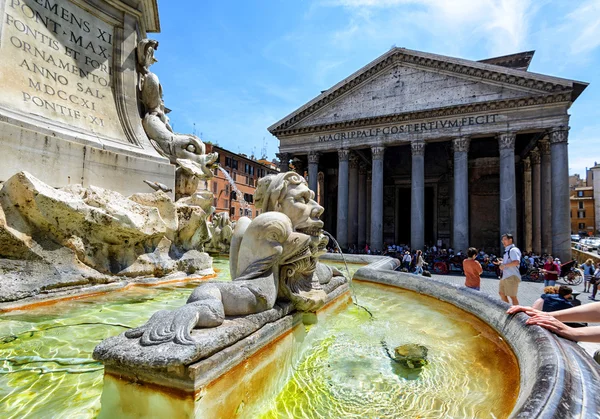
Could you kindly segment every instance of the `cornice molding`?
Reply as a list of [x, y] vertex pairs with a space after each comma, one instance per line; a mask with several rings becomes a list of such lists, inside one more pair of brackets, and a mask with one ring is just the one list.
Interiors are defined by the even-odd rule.
[[463, 115], [468, 114], [490, 112], [518, 108], [551, 104], [558, 103], [570, 103], [571, 92], [502, 100], [473, 104], [454, 106], [421, 111], [410, 112], [358, 119], [330, 124], [324, 124], [298, 128], [275, 130], [271, 132], [279, 137], [310, 133], [325, 132], [355, 128], [359, 128], [385, 124], [404, 123], [416, 120], [440, 118]]

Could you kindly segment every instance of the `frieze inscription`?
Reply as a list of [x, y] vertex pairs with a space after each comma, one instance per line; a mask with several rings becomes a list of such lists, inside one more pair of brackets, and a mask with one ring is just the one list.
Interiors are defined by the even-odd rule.
[[346, 140], [371, 137], [402, 134], [405, 133], [414, 133], [453, 128], [457, 128], [465, 126], [480, 125], [492, 123], [496, 122], [498, 114], [483, 115], [451, 119], [439, 120], [409, 124], [390, 125], [389, 126], [365, 129], [360, 129], [319, 136], [319, 142], [324, 142]]

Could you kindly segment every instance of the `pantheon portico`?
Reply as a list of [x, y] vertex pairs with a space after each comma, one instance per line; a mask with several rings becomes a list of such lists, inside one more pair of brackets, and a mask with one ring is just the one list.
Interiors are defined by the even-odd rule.
[[460, 251], [472, 246], [499, 252], [501, 233], [514, 233], [518, 245], [525, 250], [553, 254], [564, 260], [570, 259], [570, 216], [568, 178], [568, 155], [569, 107], [586, 88], [587, 83], [527, 72], [533, 51], [479, 61], [472, 61], [398, 48], [393, 48], [270, 127], [269, 131], [280, 140], [281, 170], [288, 170], [290, 161], [299, 172], [308, 176], [309, 184], [326, 210], [325, 228], [335, 235], [342, 248], [370, 246], [381, 250], [385, 243], [410, 244], [414, 249], [440, 242]]

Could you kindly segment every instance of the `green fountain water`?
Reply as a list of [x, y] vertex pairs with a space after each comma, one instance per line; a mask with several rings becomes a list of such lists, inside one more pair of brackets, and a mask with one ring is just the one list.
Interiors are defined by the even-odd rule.
[[[518, 366], [507, 346], [487, 325], [450, 305], [406, 291], [354, 282], [355, 294], [360, 304], [368, 308], [372, 315], [354, 304], [312, 329], [293, 371], [284, 372], [290, 379], [278, 395], [266, 395], [259, 412], [244, 412], [244, 416], [269, 418], [306, 417], [503, 417], [512, 409], [518, 392]], [[0, 418], [49, 417], [92, 418], [99, 413], [103, 378], [102, 365], [91, 358], [93, 348], [103, 339], [144, 323], [153, 312], [182, 305], [198, 281], [152, 287], [134, 287], [124, 291], [62, 302], [49, 306], [0, 314]], [[429, 364], [420, 370], [406, 370], [387, 357], [382, 341], [391, 348], [406, 343], [419, 343], [429, 348]], [[214, 265], [221, 279], [229, 278], [228, 260], [215, 258]], [[350, 265], [351, 271], [359, 266]]]

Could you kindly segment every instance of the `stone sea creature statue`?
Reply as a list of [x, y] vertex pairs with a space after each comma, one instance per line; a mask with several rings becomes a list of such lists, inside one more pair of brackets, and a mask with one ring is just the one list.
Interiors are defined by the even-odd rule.
[[229, 252], [235, 226], [235, 223], [231, 221], [227, 212], [214, 213], [212, 220], [209, 224], [209, 228], [212, 235], [211, 241], [205, 245], [205, 250], [215, 252], [219, 252], [224, 253]]
[[329, 283], [333, 277], [343, 277], [342, 273], [337, 269], [318, 262], [318, 257], [325, 253], [328, 239], [323, 232], [323, 222], [319, 219], [325, 209], [314, 200], [315, 196], [314, 192], [310, 190], [306, 181], [303, 177], [294, 172], [286, 172], [275, 175], [271, 175], [261, 178], [258, 182], [254, 197], [255, 206], [263, 212], [271, 211], [282, 212], [291, 219], [294, 230], [311, 236], [311, 259], [302, 263], [311, 263], [313, 275], [309, 277], [305, 277], [294, 275], [290, 272], [289, 287], [295, 297], [302, 298], [302, 293], [321, 289], [320, 286]]
[[158, 46], [158, 41], [143, 38], [138, 44], [137, 51], [137, 58], [139, 66], [140, 80], [140, 93], [141, 101], [144, 106], [144, 114], [142, 124], [147, 135], [158, 152], [189, 175], [204, 179], [212, 178], [218, 155], [217, 153], [206, 153], [206, 148], [201, 139], [193, 135], [175, 133], [170, 125], [163, 99], [162, 87], [156, 74], [152, 73], [149, 67], [157, 61], [153, 55]]
[[261, 312], [272, 308], [275, 304], [279, 290], [281, 266], [293, 264], [310, 256], [310, 237], [294, 231], [290, 220], [286, 215], [274, 212], [262, 214], [252, 221], [245, 217], [239, 221], [236, 230], [243, 229], [238, 235], [239, 241], [235, 243], [237, 251], [236, 268], [232, 273], [235, 279], [230, 282], [205, 282], [198, 286], [192, 293], [185, 306], [173, 311], [162, 310], [154, 314], [146, 324], [125, 333], [127, 338], [139, 338], [142, 346], [155, 345], [171, 341], [179, 344], [188, 345], [196, 344], [189, 333], [196, 327], [216, 327], [223, 323], [225, 316], [247, 315]]
[[259, 313], [273, 308], [277, 301], [289, 301], [299, 311], [315, 311], [324, 305], [327, 297], [324, 287], [332, 290], [346, 281], [341, 273], [319, 263], [316, 258], [323, 252], [322, 222], [319, 218], [324, 209], [314, 201], [314, 193], [309, 189], [305, 180], [296, 173], [288, 172], [260, 179], [254, 196], [257, 207], [267, 211], [252, 220], [243, 216], [236, 224], [231, 241], [229, 262], [232, 282], [209, 281], [201, 284], [192, 293], [185, 306], [173, 311], [164, 310], [157, 313], [144, 325], [125, 333], [126, 338], [139, 338], [142, 346], [156, 345], [167, 342], [189, 345], [195, 344], [190, 332], [195, 328], [215, 327], [221, 325], [227, 316], [239, 316]]

